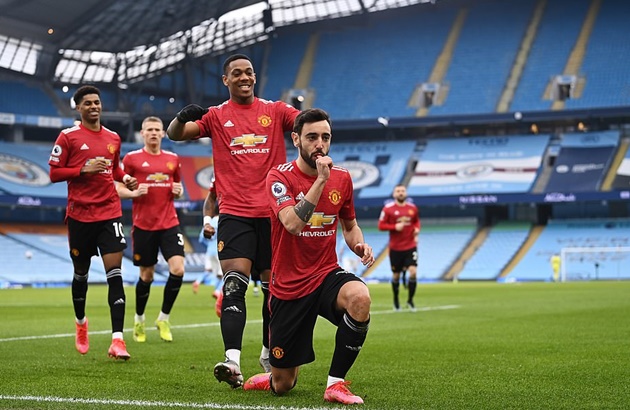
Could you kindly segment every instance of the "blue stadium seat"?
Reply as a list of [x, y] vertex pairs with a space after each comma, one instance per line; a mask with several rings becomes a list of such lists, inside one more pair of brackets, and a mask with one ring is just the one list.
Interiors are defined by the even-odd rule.
[[[549, 281], [552, 277], [550, 259], [553, 254], [560, 253], [563, 248], [578, 247], [630, 247], [630, 220], [574, 220], [560, 220], [550, 221], [537, 240], [520, 262], [506, 277], [505, 281]], [[596, 273], [594, 255], [590, 254], [574, 255], [568, 272], [569, 277], [575, 277], [581, 279], [595, 279], [597, 274], [599, 279], [630, 279], [630, 252], [616, 254], [608, 253], [597, 256], [600, 260]]]
[[530, 223], [514, 223], [504, 222], [493, 227], [490, 231], [488, 236], [482, 245], [466, 263], [463, 269], [458, 275], [458, 279], [465, 280], [488, 280], [497, 278], [503, 268], [513, 257], [523, 244], [529, 233]]

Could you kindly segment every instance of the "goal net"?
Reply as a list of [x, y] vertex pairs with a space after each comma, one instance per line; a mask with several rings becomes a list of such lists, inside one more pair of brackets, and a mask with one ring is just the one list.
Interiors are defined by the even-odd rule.
[[630, 247], [569, 247], [562, 248], [560, 253], [561, 261], [560, 278], [563, 282], [567, 281], [584, 280], [611, 280], [630, 279]]

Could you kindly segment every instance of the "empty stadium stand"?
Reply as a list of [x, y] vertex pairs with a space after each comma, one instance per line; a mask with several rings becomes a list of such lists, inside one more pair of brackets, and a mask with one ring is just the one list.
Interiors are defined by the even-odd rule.
[[441, 50], [457, 11], [453, 8], [447, 10], [407, 15], [398, 13], [393, 17], [357, 25], [348, 24], [345, 28], [321, 32], [311, 80], [309, 86], [315, 93], [313, 104], [329, 111], [333, 119], [341, 119], [414, 116], [417, 107], [408, 107], [408, 102], [417, 85], [428, 80], [433, 66]]
[[448, 92], [443, 105], [430, 107], [430, 115], [487, 113], [494, 111], [506, 83], [534, 6], [534, 1], [519, 1], [517, 2], [482, 2], [468, 5], [468, 14], [458, 42], [454, 50], [450, 66], [444, 80], [448, 85]]
[[[423, 220], [419, 239], [417, 280], [428, 282], [440, 280], [457, 258], [467, 244], [475, 234], [477, 227], [475, 220], [461, 218], [448, 220]], [[364, 277], [372, 280], [391, 281], [391, 270], [388, 255], [388, 232], [382, 232], [376, 237], [372, 236], [368, 239], [374, 241], [371, 244], [378, 259], [373, 267], [364, 273]], [[382, 246], [382, 252], [377, 252]]]
[[[630, 221], [626, 220], [551, 220], [537, 240], [517, 266], [502, 279], [506, 281], [549, 281], [552, 277], [550, 259], [553, 254], [559, 254], [563, 248], [587, 247], [585, 248], [603, 247], [610, 248], [630, 246]], [[617, 254], [612, 253], [599, 255], [584, 254], [575, 256], [573, 263], [568, 274], [570, 278], [589, 279], [630, 279], [630, 253], [624, 252]]]
[[26, 114], [55, 117], [59, 115], [51, 98], [45, 93], [41, 87], [26, 84], [20, 82], [0, 81], [0, 88], [2, 91], [0, 94], [0, 112], [7, 113]]
[[485, 193], [528, 192], [535, 179], [549, 140], [548, 136], [529, 136], [476, 137], [429, 140], [421, 153], [408, 187], [408, 195], [413, 196], [450, 195]]
[[472, 258], [465, 263], [463, 270], [456, 276], [460, 280], [493, 280], [497, 278], [503, 268], [512, 258], [524, 242], [529, 232], [530, 224], [523, 222], [514, 222], [504, 221], [491, 228], [488, 235], [482, 245], [474, 254]]
[[[584, 88], [580, 98], [566, 100], [566, 108], [583, 108], [623, 106], [630, 105], [630, 92], [628, 91], [630, 75], [630, 45], [625, 39], [624, 30], [630, 17], [630, 3], [625, 1], [603, 0], [601, 4], [593, 29], [588, 42], [584, 59], [580, 69], [580, 75], [584, 81]], [[571, 13], [571, 6], [567, 9]]]
[[515, 94], [510, 107], [510, 111], [543, 110], [551, 110], [552, 102], [549, 87], [554, 76], [562, 74], [572, 48], [574, 45], [591, 0], [574, 0], [567, 8], [567, 3], [555, 1], [546, 1], [543, 15]]

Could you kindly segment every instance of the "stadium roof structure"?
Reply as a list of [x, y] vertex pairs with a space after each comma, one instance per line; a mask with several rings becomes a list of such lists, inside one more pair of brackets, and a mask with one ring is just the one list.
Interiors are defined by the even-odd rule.
[[174, 0], [0, 0], [0, 68], [64, 83], [99, 82], [133, 83], [159, 74], [188, 57], [196, 58], [211, 54], [216, 55], [265, 40], [274, 27], [342, 17], [429, 2], [434, 4], [434, 0]]
[[0, 0], [0, 33], [13, 37], [28, 39], [43, 44], [49, 44], [61, 49], [87, 50], [117, 53], [124, 52], [136, 47], [148, 45], [178, 32], [187, 30], [209, 19], [217, 19], [228, 12], [258, 3], [259, 0], [122, 0], [107, 1], [97, 0], [54, 1], [46, 0]]

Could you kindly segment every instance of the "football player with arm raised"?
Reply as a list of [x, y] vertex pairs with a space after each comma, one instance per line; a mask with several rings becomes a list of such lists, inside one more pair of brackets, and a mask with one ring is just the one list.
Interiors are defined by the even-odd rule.
[[277, 166], [267, 175], [267, 195], [272, 211], [272, 242], [273, 250], [270, 307], [271, 315], [270, 328], [271, 372], [252, 376], [244, 385], [244, 390], [271, 390], [276, 394], [283, 394], [295, 387], [301, 365], [314, 361], [313, 338], [317, 317], [322, 316], [337, 327], [334, 350], [324, 396], [325, 401], [359, 405], [364, 400], [350, 391], [345, 376], [356, 360], [366, 338], [369, 326], [371, 299], [368, 289], [364, 282], [354, 274], [339, 267], [336, 249], [337, 230], [340, 224], [345, 242], [361, 262], [368, 267], [374, 263], [373, 248], [364, 242], [363, 233], [356, 221], [351, 177], [346, 169], [335, 166], [328, 155], [332, 138], [330, 119], [325, 111], [318, 109], [304, 110], [297, 118], [292, 135], [294, 144], [298, 149], [297, 160]]
[[217, 236], [219, 256], [224, 277], [221, 328], [225, 351], [225, 361], [215, 364], [214, 375], [218, 380], [226, 382], [234, 388], [242, 386], [243, 378], [240, 367], [240, 360], [243, 334], [246, 321], [246, 310], [245, 297], [252, 270], [260, 272], [263, 292], [263, 347], [259, 360], [262, 365], [268, 357], [268, 331], [269, 313], [267, 308], [269, 276], [272, 250], [271, 245], [270, 211], [265, 193], [265, 176], [273, 166], [286, 162], [286, 151], [284, 133], [292, 130], [294, 120], [299, 111], [284, 102], [278, 101], [273, 102], [255, 97], [254, 90], [256, 76], [251, 59], [244, 54], [235, 54], [226, 59], [223, 66], [223, 84], [228, 88], [230, 99], [221, 104], [207, 109], [193, 104], [184, 107], [170, 123], [167, 130], [168, 137], [177, 141], [208, 137], [212, 139], [216, 189], [221, 208]]

